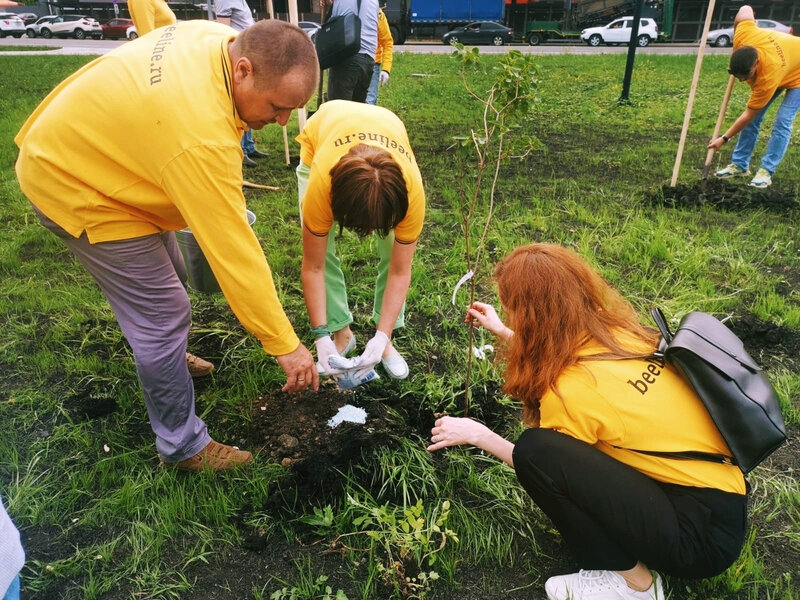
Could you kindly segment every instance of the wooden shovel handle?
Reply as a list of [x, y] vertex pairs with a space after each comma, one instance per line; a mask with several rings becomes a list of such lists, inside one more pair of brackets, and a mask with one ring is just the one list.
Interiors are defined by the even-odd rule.
[[[712, 136], [712, 140], [718, 137], [727, 109], [728, 104], [735, 80], [735, 78], [732, 74], [729, 79], [725, 93], [723, 98], [718, 116]], [[710, 165], [716, 150], [712, 148], [708, 150], [704, 166], [707, 167]]]

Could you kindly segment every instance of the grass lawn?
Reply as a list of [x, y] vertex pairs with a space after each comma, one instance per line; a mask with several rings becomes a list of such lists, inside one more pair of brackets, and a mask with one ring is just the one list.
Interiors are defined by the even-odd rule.
[[[544, 579], [576, 568], [553, 527], [517, 484], [512, 470], [469, 447], [427, 454], [424, 440], [437, 413], [464, 414], [468, 336], [462, 323], [468, 295], [462, 287], [451, 304], [455, 284], [467, 270], [460, 204], [475, 184], [475, 164], [459, 141], [480, 124], [481, 106], [464, 92], [455, 58], [401, 53], [379, 101], [404, 119], [425, 181], [429, 209], [414, 265], [404, 330], [395, 339], [412, 370], [402, 383], [383, 377], [347, 395], [329, 388], [293, 398], [281, 393], [282, 371], [237, 323], [222, 296], [194, 293], [190, 350], [217, 363], [214, 376], [196, 382], [197, 409], [216, 439], [255, 451], [253, 466], [231, 474], [185, 476], [159, 467], [130, 352], [103, 295], [59, 241], [39, 225], [15, 181], [13, 137], [29, 113], [56, 83], [86, 62], [86, 57], [0, 56], [0, 232], [0, 432], [0, 494], [23, 535], [28, 560], [22, 574], [25, 599], [351, 599], [426, 598], [462, 600], [544, 598]], [[800, 184], [800, 147], [793, 143], [767, 191], [748, 189], [746, 181], [700, 183], [700, 173], [727, 79], [725, 56], [706, 56], [676, 190], [665, 188], [671, 179], [694, 63], [694, 57], [637, 56], [630, 104], [618, 105], [626, 56], [538, 56], [538, 102], [520, 131], [539, 140], [531, 155], [510, 157], [501, 165], [494, 213], [476, 283], [479, 299], [497, 301], [489, 276], [493, 262], [518, 245], [534, 241], [561, 243], [578, 250], [644, 313], [656, 303], [674, 320], [693, 309], [725, 317], [775, 384], [790, 434], [790, 442], [748, 476], [752, 488], [749, 537], [738, 561], [722, 575], [706, 581], [667, 579], [670, 599], [800, 600], [800, 244], [797, 195]], [[272, 156], [245, 177], [280, 191], [247, 190], [248, 206], [257, 216], [255, 228], [271, 266], [284, 306], [305, 344], [311, 344], [299, 278], [301, 249], [294, 169], [285, 165], [281, 129], [273, 125], [255, 135]], [[513, 439], [521, 430], [518, 404], [501, 393], [501, 368], [488, 359], [472, 362], [470, 413]], [[373, 242], [345, 234], [340, 243], [360, 345], [369, 338], [372, 301]], [[326, 421], [346, 402], [366, 409], [368, 423], [329, 430]], [[498, 57], [485, 56], [466, 76], [475, 90], [488, 89]], [[744, 109], [748, 88], [735, 85], [726, 124]], [[732, 143], [715, 156], [713, 170], [728, 164]], [[773, 115], [769, 115], [754, 158], [762, 156]], [[483, 187], [478, 214], [485, 214], [487, 187]], [[289, 140], [298, 133], [295, 120], [289, 125]], [[475, 344], [493, 343], [480, 332]]]

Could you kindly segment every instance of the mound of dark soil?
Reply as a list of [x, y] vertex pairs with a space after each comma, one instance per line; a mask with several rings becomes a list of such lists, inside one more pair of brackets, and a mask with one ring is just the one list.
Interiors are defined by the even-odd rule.
[[773, 187], [763, 189], [755, 188], [748, 185], [746, 180], [730, 181], [718, 179], [709, 179], [688, 185], [682, 184], [672, 187], [667, 185], [645, 196], [644, 202], [655, 205], [680, 208], [685, 207], [689, 208], [709, 205], [722, 210], [738, 212], [744, 210], [764, 210], [784, 215], [799, 208], [795, 193]]
[[736, 315], [726, 324], [743, 342], [744, 346], [748, 353], [755, 357], [765, 356], [770, 357], [781, 357], [794, 362], [800, 354], [800, 332], [790, 328], [761, 320], [753, 314], [740, 315]]
[[[327, 482], [340, 481], [342, 477], [337, 471], [360, 460], [363, 453], [369, 453], [390, 443], [393, 437], [409, 435], [410, 429], [406, 424], [392, 417], [385, 404], [368, 396], [363, 390], [340, 392], [333, 382], [327, 380], [318, 392], [309, 391], [294, 395], [281, 392], [260, 396], [255, 404], [249, 442], [251, 446], [295, 472], [305, 488], [323, 488]], [[346, 404], [366, 411], [366, 422], [362, 424], [344, 421], [334, 426], [329, 423]]]

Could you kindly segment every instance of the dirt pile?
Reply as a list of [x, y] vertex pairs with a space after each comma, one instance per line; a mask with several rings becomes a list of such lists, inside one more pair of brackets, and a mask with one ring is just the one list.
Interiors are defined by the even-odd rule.
[[659, 189], [645, 195], [644, 200], [648, 204], [678, 208], [689, 208], [707, 205], [726, 211], [763, 210], [780, 214], [786, 214], [798, 210], [800, 205], [794, 192], [772, 187], [761, 189], [749, 186], [745, 180], [730, 181], [718, 179], [710, 179], [690, 184], [680, 184], [673, 187], [666, 185]]

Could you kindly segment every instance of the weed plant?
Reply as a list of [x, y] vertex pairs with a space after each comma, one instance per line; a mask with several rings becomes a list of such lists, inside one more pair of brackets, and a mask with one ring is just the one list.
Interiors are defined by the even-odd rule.
[[[185, 476], [159, 468], [130, 353], [102, 294], [59, 242], [39, 225], [15, 182], [13, 136], [48, 90], [89, 60], [83, 57], [0, 56], [0, 228], [0, 432], [0, 493], [30, 549], [22, 575], [25, 598], [129, 598], [378, 599], [411, 596], [434, 598], [543, 598], [543, 579], [574, 567], [551, 525], [516, 483], [513, 470], [467, 447], [429, 455], [422, 432], [371, 454], [341, 472], [342, 488], [326, 497], [306, 497], [284, 469], [261, 453], [250, 468], [231, 474]], [[753, 315], [797, 340], [800, 335], [800, 255], [797, 207], [779, 215], [758, 207], [733, 212], [710, 206], [667, 208], [652, 202], [671, 175], [695, 58], [641, 55], [636, 59], [630, 104], [618, 105], [625, 56], [539, 56], [536, 113], [525, 134], [542, 141], [534, 154], [508, 158], [497, 184], [493, 221], [486, 234], [486, 260], [491, 264], [516, 246], [536, 240], [564, 244], [580, 252], [643, 313], [657, 303], [674, 319], [693, 309], [734, 317]], [[382, 89], [380, 101], [405, 120], [425, 183], [429, 211], [413, 268], [406, 327], [395, 340], [413, 368], [408, 381], [372, 383], [368, 392], [389, 404], [414, 399], [421, 414], [463, 411], [463, 359], [468, 340], [462, 308], [450, 305], [452, 288], [464, 272], [465, 242], [454, 202], [466, 183], [453, 150], [456, 139], [482, 118], [483, 106], [463, 90], [458, 63], [451, 57], [397, 53], [391, 83]], [[800, 426], [800, 379], [797, 354], [770, 350], [768, 342], [757, 356], [776, 385], [795, 451], [783, 450], [752, 474], [751, 524], [740, 560], [720, 576], [704, 581], [669, 580], [671, 600], [800, 599], [800, 488], [796, 448]], [[212, 341], [219, 350], [217, 374], [198, 388], [197, 408], [217, 438], [243, 444], [256, 398], [283, 385], [281, 369], [233, 319], [197, 319], [190, 343]], [[259, 217], [254, 227], [271, 265], [282, 301], [304, 343], [310, 344], [299, 277], [301, 252], [294, 171], [282, 164], [282, 131], [274, 126], [255, 135], [273, 157], [251, 177], [281, 191], [248, 193], [248, 205]], [[725, 56], [706, 56], [678, 182], [697, 184], [727, 78]], [[791, 145], [772, 186], [792, 199], [800, 186], [800, 148]], [[349, 290], [358, 334], [367, 331], [373, 293], [362, 276]], [[346, 274], [372, 264], [371, 241], [348, 237], [342, 265]], [[502, 371], [490, 359], [476, 362], [471, 388], [496, 392]], [[490, 89], [498, 58], [485, 56], [471, 77], [477, 94]], [[115, 402], [110, 414], [91, 418], [74, 412], [76, 398]], [[200, 315], [225, 311], [225, 299], [192, 293], [193, 310]], [[737, 84], [730, 101], [728, 123], [745, 107], [747, 89]], [[488, 277], [476, 287], [477, 300], [497, 302]], [[264, 551], [244, 550], [253, 531], [267, 541]], [[411, 574], [398, 567], [397, 556], [412, 557], [419, 570]], [[513, 439], [521, 428], [517, 421], [502, 424], [500, 432]], [[772, 120], [769, 116], [754, 155], [762, 156]], [[728, 145], [715, 158], [714, 170], [729, 161]], [[289, 124], [290, 140], [298, 133], [295, 120]]]

